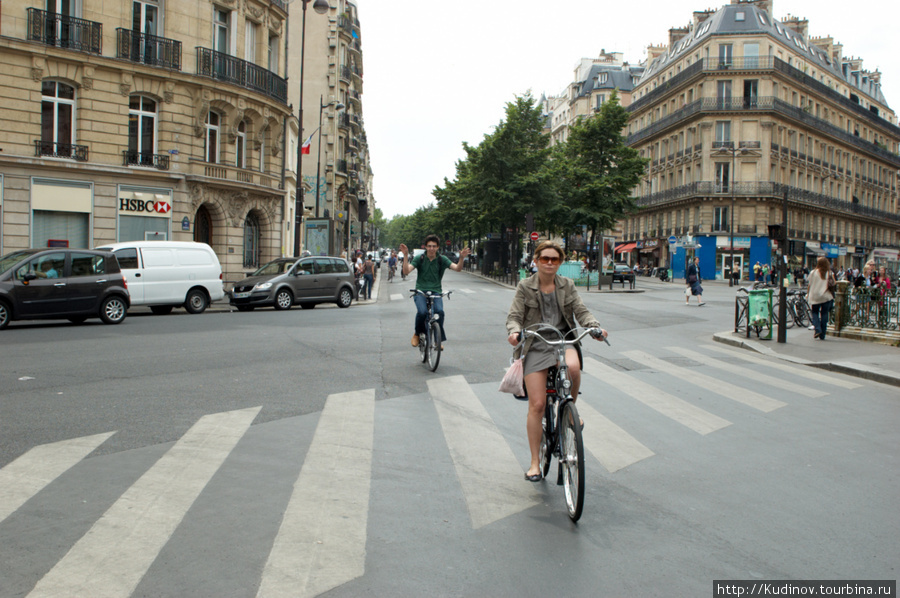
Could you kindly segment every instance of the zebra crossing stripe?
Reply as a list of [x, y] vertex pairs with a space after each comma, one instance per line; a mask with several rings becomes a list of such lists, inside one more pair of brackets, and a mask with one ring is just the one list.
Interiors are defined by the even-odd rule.
[[364, 574], [374, 431], [375, 390], [368, 390], [330, 395], [327, 400], [266, 564], [257, 596], [275, 597], [290, 596], [296, 598], [318, 595]]
[[652, 356], [642, 351], [634, 351], [622, 352], [626, 357], [649, 366], [661, 372], [668, 374], [725, 397], [764, 412], [770, 412], [786, 405], [785, 403], [739, 386], [706, 375], [696, 371], [674, 365]]
[[736, 375], [774, 386], [787, 391], [813, 398], [825, 396], [827, 392], [814, 389], [782, 379], [775, 379], [770, 376], [760, 376], [759, 373], [740, 366], [723, 361], [686, 348], [678, 347], [667, 347], [668, 350], [699, 362]]
[[575, 403], [580, 416], [586, 423], [582, 433], [585, 448], [611, 473], [654, 455], [652, 451], [581, 399]]
[[472, 294], [476, 292], [472, 290], [467, 288], [461, 288], [457, 290], [463, 293], [470, 294]]
[[131, 594], [197, 497], [254, 420], [261, 407], [246, 409], [204, 416], [162, 457], [121, 496], [93, 526], [39, 582], [31, 592], [29, 597], [90, 596], [95, 598], [127, 596]]
[[35, 447], [30, 450], [0, 470], [0, 522], [5, 519], [51, 482], [88, 455], [116, 432], [105, 433], [62, 441]]
[[584, 361], [584, 372], [601, 380], [620, 391], [625, 393], [654, 410], [700, 434], [705, 435], [730, 425], [731, 422], [697, 407], [690, 403], [656, 388], [634, 377], [601, 363], [594, 359], [586, 357]]
[[523, 481], [523, 468], [488, 413], [462, 375], [428, 381], [428, 387], [436, 408], [450, 454], [461, 486], [465, 496], [473, 529], [477, 529], [540, 503], [541, 499], [532, 485]]
[[390, 294], [390, 300], [393, 301], [402, 300], [404, 299], [404, 295], [399, 293], [393, 293], [395, 294]]
[[863, 386], [839, 376], [832, 376], [820, 373], [806, 366], [792, 365], [785, 364], [776, 359], [766, 358], [761, 357], [748, 350], [736, 350], [716, 345], [703, 345], [703, 348], [736, 358], [765, 366], [770, 369], [775, 369], [790, 373], [791, 375], [848, 389], [855, 389]]

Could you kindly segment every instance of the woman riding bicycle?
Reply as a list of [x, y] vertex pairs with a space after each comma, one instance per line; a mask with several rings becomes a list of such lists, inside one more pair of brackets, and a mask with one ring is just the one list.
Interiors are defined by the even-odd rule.
[[[565, 258], [565, 253], [559, 245], [551, 241], [544, 241], [538, 246], [535, 253], [539, 271], [519, 283], [507, 317], [508, 342], [515, 347], [519, 344], [519, 335], [523, 328], [540, 323], [551, 324], [565, 333], [576, 328], [576, 320], [583, 327], [600, 327], [599, 323], [584, 305], [571, 279], [557, 275], [557, 270]], [[528, 337], [522, 347], [524, 358], [524, 382], [529, 404], [526, 426], [531, 456], [531, 464], [525, 475], [526, 480], [536, 482], [542, 479], [539, 458], [539, 453], [542, 434], [542, 418], [545, 410], [547, 369], [556, 364], [556, 353], [550, 346]], [[572, 385], [572, 396], [577, 398], [580, 384], [580, 372], [581, 366], [576, 349], [572, 347], [566, 350], [566, 360]], [[607, 337], [607, 331], [602, 329], [602, 334], [596, 338], [601, 341]]]

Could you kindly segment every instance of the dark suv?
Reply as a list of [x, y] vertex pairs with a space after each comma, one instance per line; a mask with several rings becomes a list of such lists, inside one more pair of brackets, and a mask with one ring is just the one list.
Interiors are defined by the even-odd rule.
[[288, 309], [297, 302], [304, 308], [313, 308], [317, 303], [332, 302], [343, 308], [349, 307], [356, 295], [353, 272], [348, 261], [342, 258], [321, 256], [311, 256], [303, 258], [280, 258], [267, 263], [247, 278], [236, 283], [230, 293], [230, 303], [240, 311], [248, 311], [258, 306], [273, 306], [277, 309]]
[[90, 318], [98, 317], [108, 324], [118, 324], [125, 319], [130, 300], [125, 280], [115, 256], [109, 252], [75, 249], [30, 249], [13, 252], [0, 258], [0, 329], [4, 328], [13, 320], [44, 319], [66, 319], [79, 324]]

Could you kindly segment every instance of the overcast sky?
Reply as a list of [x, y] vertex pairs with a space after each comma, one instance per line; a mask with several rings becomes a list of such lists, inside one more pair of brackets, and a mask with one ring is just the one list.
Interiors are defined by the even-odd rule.
[[[463, 157], [462, 141], [475, 145], [503, 119], [505, 104], [530, 90], [535, 97], [560, 93], [572, 81], [575, 64], [583, 57], [596, 57], [602, 50], [623, 52], [625, 60], [635, 65], [645, 58], [647, 45], [667, 43], [669, 28], [689, 25], [693, 11], [721, 7], [726, 1], [656, 0], [640, 3], [587, 0], [358, 0], [364, 67], [363, 110], [373, 172], [375, 203], [388, 219], [433, 202], [432, 189], [455, 176], [455, 162]], [[862, 57], [867, 70], [882, 70], [882, 90], [895, 113], [900, 107], [900, 53], [897, 41], [900, 3], [895, 0], [856, 0], [850, 3], [827, 0], [775, 0], [773, 12], [778, 20], [789, 14], [808, 19], [810, 36], [831, 36], [844, 47], [844, 55]]]

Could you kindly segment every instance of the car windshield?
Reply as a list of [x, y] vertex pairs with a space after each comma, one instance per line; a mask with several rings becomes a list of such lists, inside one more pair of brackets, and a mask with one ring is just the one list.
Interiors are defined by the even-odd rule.
[[5, 273], [17, 263], [23, 259], [35, 253], [35, 251], [27, 250], [23, 250], [8, 254], [0, 258], [0, 274]]
[[294, 261], [288, 260], [276, 260], [266, 264], [253, 273], [252, 276], [272, 276], [285, 273], [294, 263]]

